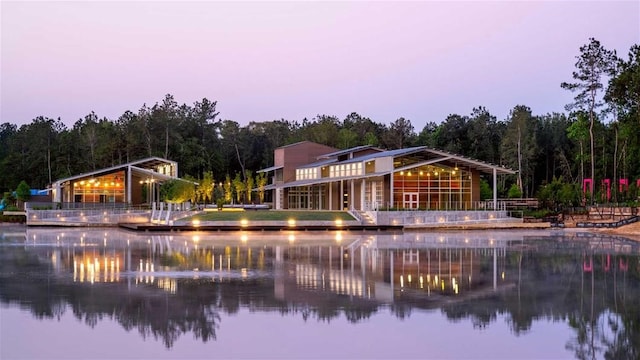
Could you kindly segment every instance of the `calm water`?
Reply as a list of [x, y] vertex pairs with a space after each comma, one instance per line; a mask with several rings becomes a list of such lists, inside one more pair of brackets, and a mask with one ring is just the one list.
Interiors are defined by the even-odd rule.
[[638, 359], [640, 355], [640, 244], [620, 238], [566, 231], [406, 233], [402, 234], [331, 232], [141, 234], [110, 229], [44, 229], [0, 226], [0, 359], [39, 358], [182, 358], [427, 358]]

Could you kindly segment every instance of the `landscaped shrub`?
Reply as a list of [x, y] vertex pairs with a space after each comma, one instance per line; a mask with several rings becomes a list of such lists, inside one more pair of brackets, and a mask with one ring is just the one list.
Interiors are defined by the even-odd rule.
[[541, 209], [537, 210], [528, 210], [524, 211], [524, 216], [527, 217], [532, 217], [537, 219], [541, 219], [549, 216], [556, 215], [556, 214], [548, 209]]
[[25, 223], [26, 221], [26, 216], [22, 215], [8, 215], [0, 214], [0, 222], [9, 223]]

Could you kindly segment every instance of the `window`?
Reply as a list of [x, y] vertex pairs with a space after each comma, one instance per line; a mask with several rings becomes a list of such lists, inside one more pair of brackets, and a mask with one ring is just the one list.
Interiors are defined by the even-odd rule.
[[329, 177], [342, 177], [355, 176], [362, 175], [362, 163], [352, 163], [348, 164], [343, 164], [330, 166]]
[[318, 170], [317, 168], [307, 168], [303, 169], [296, 169], [296, 180], [300, 180], [315, 179], [317, 178]]

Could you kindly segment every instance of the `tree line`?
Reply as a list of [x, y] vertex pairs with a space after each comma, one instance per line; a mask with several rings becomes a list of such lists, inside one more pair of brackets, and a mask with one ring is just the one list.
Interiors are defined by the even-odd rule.
[[144, 104], [137, 112], [127, 111], [116, 119], [101, 117], [92, 112], [68, 127], [59, 119], [40, 116], [19, 127], [10, 123], [0, 124], [0, 192], [13, 191], [23, 179], [33, 188], [45, 188], [57, 179], [152, 156], [157, 156], [178, 161], [181, 178], [205, 179], [214, 184], [229, 183], [229, 179], [246, 179], [253, 172], [273, 165], [273, 150], [278, 147], [305, 139], [341, 149], [362, 145], [372, 145], [387, 149], [424, 145], [518, 170], [518, 175], [504, 177], [499, 183], [500, 196], [505, 198], [510, 188], [516, 187], [522, 196], [533, 197], [546, 185], [556, 181], [582, 186], [583, 178], [594, 179], [596, 193], [602, 179], [630, 179], [631, 183], [640, 176], [640, 45], [631, 46], [627, 57], [620, 57], [592, 38], [580, 49], [571, 79], [558, 85], [575, 94], [574, 101], [566, 106], [566, 113], [537, 114], [525, 104], [515, 106], [506, 119], [499, 119], [483, 106], [476, 107], [468, 114], [452, 114], [438, 122], [430, 121], [421, 129], [416, 130], [410, 119], [400, 117], [388, 125], [354, 112], [343, 117], [323, 114], [310, 119], [251, 122], [245, 127], [233, 120], [219, 119], [216, 102], [205, 98], [192, 104], [178, 104], [170, 93], [152, 106]]

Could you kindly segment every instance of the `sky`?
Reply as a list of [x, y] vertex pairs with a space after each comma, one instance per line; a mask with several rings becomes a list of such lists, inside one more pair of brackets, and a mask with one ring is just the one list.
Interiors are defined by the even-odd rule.
[[571, 81], [579, 48], [593, 37], [625, 59], [632, 44], [640, 44], [640, 1], [370, 1], [288, 1], [284, 2], [160, 1], [0, 1], [0, 123], [28, 124], [37, 116], [61, 119], [68, 127], [91, 112], [114, 121], [127, 110], [136, 112], [143, 106], [161, 102], [166, 94], [172, 94], [179, 104], [192, 104], [205, 98], [216, 101], [220, 119], [237, 121], [242, 127], [251, 122], [312, 119], [321, 113], [343, 119], [353, 111], [385, 125], [401, 117], [409, 119], [418, 133], [429, 122], [441, 123], [449, 114], [469, 115], [474, 107], [483, 106], [500, 120], [506, 119], [514, 105], [528, 105], [536, 115], [563, 111], [575, 94], [560, 88], [560, 82]]

